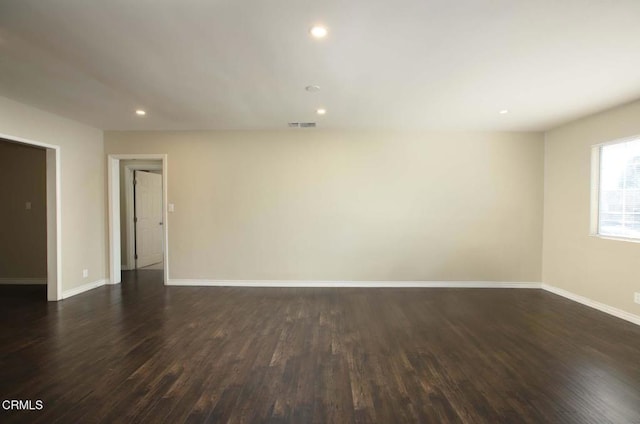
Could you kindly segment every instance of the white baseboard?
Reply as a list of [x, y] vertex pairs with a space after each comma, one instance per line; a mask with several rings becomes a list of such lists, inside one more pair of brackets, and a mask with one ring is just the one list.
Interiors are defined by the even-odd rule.
[[47, 285], [47, 278], [0, 278], [0, 284], [5, 285]]
[[97, 281], [85, 284], [62, 292], [62, 299], [66, 299], [79, 294], [99, 287], [105, 285], [107, 280], [103, 279]]
[[169, 279], [166, 285], [173, 286], [215, 286], [238, 287], [292, 287], [309, 288], [313, 287], [358, 288], [474, 288], [520, 288], [541, 289], [541, 283], [537, 282], [505, 282], [483, 281], [336, 281], [288, 280], [215, 280], [193, 279]]
[[542, 289], [590, 307], [624, 320], [628, 321], [637, 325], [640, 325], [640, 316], [638, 316], [620, 309], [593, 300], [573, 293], [557, 287], [547, 284], [542, 284]]

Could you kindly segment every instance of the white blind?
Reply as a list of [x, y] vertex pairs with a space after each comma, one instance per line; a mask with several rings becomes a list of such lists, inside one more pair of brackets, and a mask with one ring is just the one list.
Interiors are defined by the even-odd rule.
[[602, 235], [640, 239], [640, 138], [632, 141], [602, 146], [600, 150], [600, 174], [599, 197], [598, 232]]

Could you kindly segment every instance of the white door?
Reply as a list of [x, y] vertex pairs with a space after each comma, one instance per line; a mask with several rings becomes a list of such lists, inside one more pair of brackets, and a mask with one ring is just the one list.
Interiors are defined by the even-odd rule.
[[139, 268], [162, 262], [163, 258], [162, 185], [162, 175], [143, 171], [134, 171], [135, 191], [135, 203], [136, 267]]

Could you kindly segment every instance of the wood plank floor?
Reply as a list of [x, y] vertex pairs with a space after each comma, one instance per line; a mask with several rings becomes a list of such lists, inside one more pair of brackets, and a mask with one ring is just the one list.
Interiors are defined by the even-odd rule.
[[127, 272], [122, 286], [103, 287], [55, 304], [24, 296], [13, 296], [0, 290], [0, 391], [3, 399], [42, 399], [45, 407], [40, 411], [0, 411], [0, 422], [59, 423], [121, 423], [244, 422], [344, 423], [359, 422], [398, 423], [640, 423], [640, 328], [541, 290], [489, 289], [332, 289], [162, 287], [160, 271]]

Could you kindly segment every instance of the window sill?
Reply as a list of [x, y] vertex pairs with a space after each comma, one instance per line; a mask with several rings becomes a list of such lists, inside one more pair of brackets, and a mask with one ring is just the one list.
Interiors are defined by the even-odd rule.
[[623, 237], [617, 236], [612, 236], [597, 234], [589, 234], [590, 237], [600, 238], [601, 239], [619, 241], [635, 243], [640, 243], [640, 239]]

